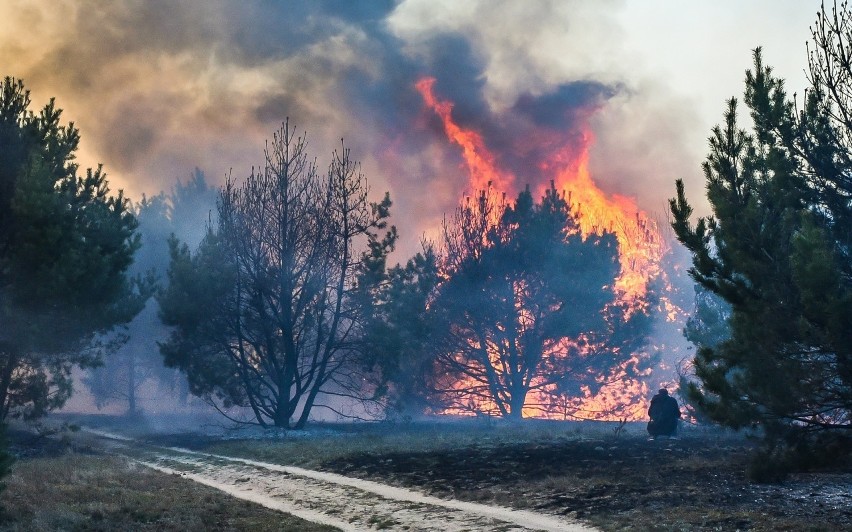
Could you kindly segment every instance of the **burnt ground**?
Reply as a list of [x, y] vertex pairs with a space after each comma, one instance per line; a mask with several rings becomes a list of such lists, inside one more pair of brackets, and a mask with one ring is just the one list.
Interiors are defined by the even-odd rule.
[[412, 486], [438, 496], [494, 503], [573, 516], [608, 530], [628, 529], [651, 530], [852, 530], [852, 475], [850, 471], [796, 474], [779, 484], [755, 484], [748, 481], [745, 473], [753, 447], [748, 441], [694, 437], [672, 440], [649, 441], [636, 435], [605, 440], [579, 440], [493, 445], [486, 442], [450, 451], [382, 454], [362, 453], [326, 461], [321, 468], [338, 473], [405, 486]]
[[[464, 426], [454, 433], [452, 424], [433, 427], [346, 428], [338, 426], [305, 432], [266, 432], [250, 435], [142, 431], [144, 439], [153, 445], [182, 447], [318, 469], [399, 486], [410, 487], [435, 496], [486, 503], [574, 517], [605, 530], [852, 530], [852, 467], [835, 465], [832, 470], [793, 474], [778, 484], [755, 484], [745, 474], [757, 445], [739, 434], [689, 430], [680, 439], [648, 441], [642, 426], [615, 436], [610, 429], [587, 432], [583, 428], [559, 430], [549, 424], [523, 433], [516, 439], [512, 432], [495, 427]], [[85, 420], [86, 425], [119, 430], [123, 427]]]

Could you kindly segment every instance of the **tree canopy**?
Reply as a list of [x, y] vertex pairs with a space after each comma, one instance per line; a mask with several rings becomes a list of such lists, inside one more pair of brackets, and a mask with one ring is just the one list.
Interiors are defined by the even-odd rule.
[[852, 428], [852, 193], [852, 153], [849, 96], [852, 92], [852, 67], [844, 58], [852, 42], [849, 31], [850, 12], [844, 7], [832, 17], [823, 9], [815, 27], [810, 65], [811, 85], [801, 110], [788, 98], [782, 81], [763, 63], [761, 49], [754, 50], [754, 68], [747, 73], [744, 100], [754, 123], [751, 133], [738, 127], [738, 100], [730, 99], [723, 124], [714, 128], [710, 141], [711, 150], [703, 167], [712, 215], [691, 224], [692, 209], [685, 195], [682, 181], [677, 181], [677, 197], [671, 200], [674, 231], [693, 256], [692, 276], [699, 284], [731, 305], [729, 339], [700, 346], [694, 363], [701, 386], [693, 385], [689, 392], [701, 409], [716, 421], [735, 428], [760, 427], [769, 439], [796, 438], [809, 433], [844, 432]]
[[0, 89], [0, 324], [0, 419], [10, 414], [37, 417], [63, 404], [71, 392], [70, 370], [75, 364], [90, 365], [99, 361], [99, 350], [93, 341], [96, 335], [130, 319], [142, 307], [144, 285], [132, 282], [125, 275], [140, 241], [135, 232], [137, 223], [123, 194], [111, 195], [104, 171], [99, 167], [80, 176], [74, 158], [81, 137], [73, 124], [61, 125], [61, 112], [52, 100], [37, 113], [29, 110], [30, 98], [21, 81], [6, 77]]
[[551, 411], [557, 396], [581, 397], [584, 389], [598, 390], [616, 368], [624, 365], [633, 353], [614, 344], [618, 328], [624, 324], [624, 309], [617, 304], [613, 286], [619, 271], [616, 238], [611, 234], [582, 236], [565, 198], [551, 187], [537, 203], [526, 189], [509, 205], [489, 190], [464, 203], [444, 228], [441, 279], [427, 309], [432, 316], [432, 348], [434, 363], [431, 386], [435, 396], [449, 409], [521, 419], [525, 408]]

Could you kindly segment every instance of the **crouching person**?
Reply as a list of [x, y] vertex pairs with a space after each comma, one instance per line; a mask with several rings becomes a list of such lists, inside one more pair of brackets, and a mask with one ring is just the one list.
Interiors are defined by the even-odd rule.
[[673, 397], [669, 396], [667, 389], [660, 389], [658, 393], [652, 398], [648, 412], [650, 419], [647, 429], [652, 438], [663, 436], [670, 437], [676, 435], [678, 420], [681, 416], [678, 403]]

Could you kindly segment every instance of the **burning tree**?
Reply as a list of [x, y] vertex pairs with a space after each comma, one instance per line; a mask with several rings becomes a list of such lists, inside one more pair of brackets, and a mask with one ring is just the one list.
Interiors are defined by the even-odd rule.
[[454, 219], [443, 227], [443, 280], [428, 308], [439, 326], [435, 336], [436, 368], [433, 386], [450, 411], [468, 411], [517, 419], [551, 406], [553, 395], [565, 390], [568, 382], [574, 382], [577, 395], [581, 395], [580, 386], [598, 388], [614, 368], [625, 364], [633, 353], [629, 349], [590, 347], [599, 337], [610, 336], [616, 323], [623, 318], [613, 287], [620, 272], [616, 237], [610, 233], [583, 236], [567, 201], [552, 185], [537, 204], [527, 189], [510, 205], [495, 193], [484, 191], [474, 200], [467, 200], [456, 212]]
[[353, 371], [352, 357], [358, 352], [364, 311], [354, 295], [366, 256], [358, 247], [360, 242], [385, 242], [370, 248], [380, 254], [387, 253], [396, 232], [391, 229], [389, 238], [379, 239], [377, 233], [385, 228], [391, 201], [387, 195], [381, 203], [368, 204], [366, 181], [346, 147], [334, 152], [326, 177], [308, 159], [305, 136], [297, 137], [288, 122], [276, 133], [265, 151], [265, 165], [239, 185], [230, 179], [220, 193], [217, 228], [211, 228], [195, 254], [172, 240], [168, 287], [159, 298], [164, 321], [175, 328], [168, 341], [160, 346], [167, 363], [186, 371], [193, 393], [251, 409], [258, 425], [302, 428], [321, 395], [345, 395], [359, 392], [362, 382]]
[[[543, 417], [644, 419], [646, 408], [643, 404], [651, 360], [658, 355], [645, 349], [654, 314], [672, 303], [661, 299], [655, 289], [665, 280], [661, 262], [667, 248], [654, 221], [641, 211], [630, 197], [605, 194], [593, 181], [589, 166], [591, 145], [594, 137], [587, 121], [597, 104], [592, 102], [588, 108], [564, 114], [564, 125], [557, 119], [536, 126], [530, 143], [528, 138], [518, 138], [509, 151], [536, 157], [527, 167], [533, 182], [539, 181], [533, 192], [563, 203], [557, 210], [564, 214], [572, 242], [601, 241], [617, 253], [616, 278], [588, 288], [593, 291], [605, 285], [610, 286], [610, 302], [593, 308], [592, 316], [578, 315], [579, 320], [597, 320], [601, 309], [607, 314], [601, 325], [574, 336], [574, 324], [566, 325], [560, 345], [546, 347], [547, 356], [521, 361], [534, 371], [529, 374], [519, 366], [510, 372], [519, 378], [504, 387], [513, 389], [514, 399], [499, 398], [505, 411], [520, 415], [518, 410], [524, 386], [532, 386], [526, 393], [536, 398], [525, 402], [528, 414]], [[501, 193], [514, 194], [518, 176], [504, 164], [506, 157], [491, 152], [482, 132], [457, 123], [453, 115], [454, 103], [435, 94], [436, 79], [425, 77], [415, 84], [425, 103], [441, 121], [446, 138], [460, 149], [471, 191], [493, 186]], [[511, 246], [502, 244], [491, 251], [490, 230], [497, 227], [499, 238], [514, 234], [499, 225], [505, 208], [489, 193], [478, 203], [464, 205], [450, 233], [445, 235], [451, 257], [466, 269], [474, 267], [464, 261], [496, 256]], [[488, 406], [472, 397], [453, 401], [454, 409], [503, 413], [493, 399], [496, 390], [485, 385], [479, 387], [481, 397], [492, 397]], [[473, 382], [468, 374], [489, 370], [485, 369], [468, 370], [459, 365], [457, 384], [446, 374], [438, 387], [447, 392], [460, 389]], [[525, 117], [521, 122], [535, 125], [535, 118]], [[530, 321], [525, 310], [517, 315]], [[506, 373], [498, 359], [494, 366]], [[544, 185], [543, 177], [549, 178], [550, 186]], [[449, 365], [459, 364], [447, 358]]]
[[36, 418], [62, 405], [71, 393], [71, 370], [75, 365], [90, 366], [99, 363], [102, 345], [95, 342], [95, 336], [131, 319], [141, 308], [150, 293], [150, 286], [132, 282], [126, 274], [139, 243], [136, 221], [123, 194], [111, 195], [101, 167], [80, 177], [74, 157], [81, 136], [72, 123], [66, 126], [60, 124], [61, 113], [52, 100], [36, 114], [29, 110], [30, 98], [21, 81], [6, 77], [0, 84], [0, 421], [10, 415]]

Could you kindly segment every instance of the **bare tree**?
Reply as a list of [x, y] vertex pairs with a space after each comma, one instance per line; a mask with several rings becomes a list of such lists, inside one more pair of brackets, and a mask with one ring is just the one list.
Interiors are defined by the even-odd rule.
[[[356, 384], [348, 373], [357, 370], [351, 359], [358, 351], [363, 312], [353, 294], [364, 255], [361, 247], [385, 227], [390, 203], [387, 194], [381, 203], [369, 203], [366, 180], [345, 146], [334, 152], [326, 175], [319, 174], [315, 162], [308, 158], [305, 136], [296, 136], [288, 121], [274, 136], [265, 151], [265, 164], [239, 184], [230, 178], [220, 193], [218, 228], [210, 233], [194, 256], [173, 242], [172, 265], [169, 274], [170, 285], [161, 300], [165, 320], [178, 328], [162, 349], [167, 362], [186, 370], [193, 392], [251, 408], [258, 424], [300, 428], [306, 423], [313, 408], [320, 406], [318, 397], [358, 393]], [[186, 313], [187, 294], [197, 295], [209, 307]], [[201, 271], [212, 262], [217, 266], [213, 273]], [[201, 294], [205, 287], [219, 293]]]
[[[830, 14], [823, 3], [818, 13], [816, 23], [811, 27], [812, 43], [808, 43], [809, 61], [808, 76], [811, 86], [805, 99], [805, 107], [793, 120], [787, 119], [774, 129], [784, 141], [786, 147], [807, 163], [804, 167], [812, 197], [824, 215], [843, 255], [843, 273], [847, 280], [852, 279], [852, 180], [852, 12], [847, 1], [839, 4], [835, 1]], [[791, 128], [789, 124], [796, 124], [798, 128]]]

